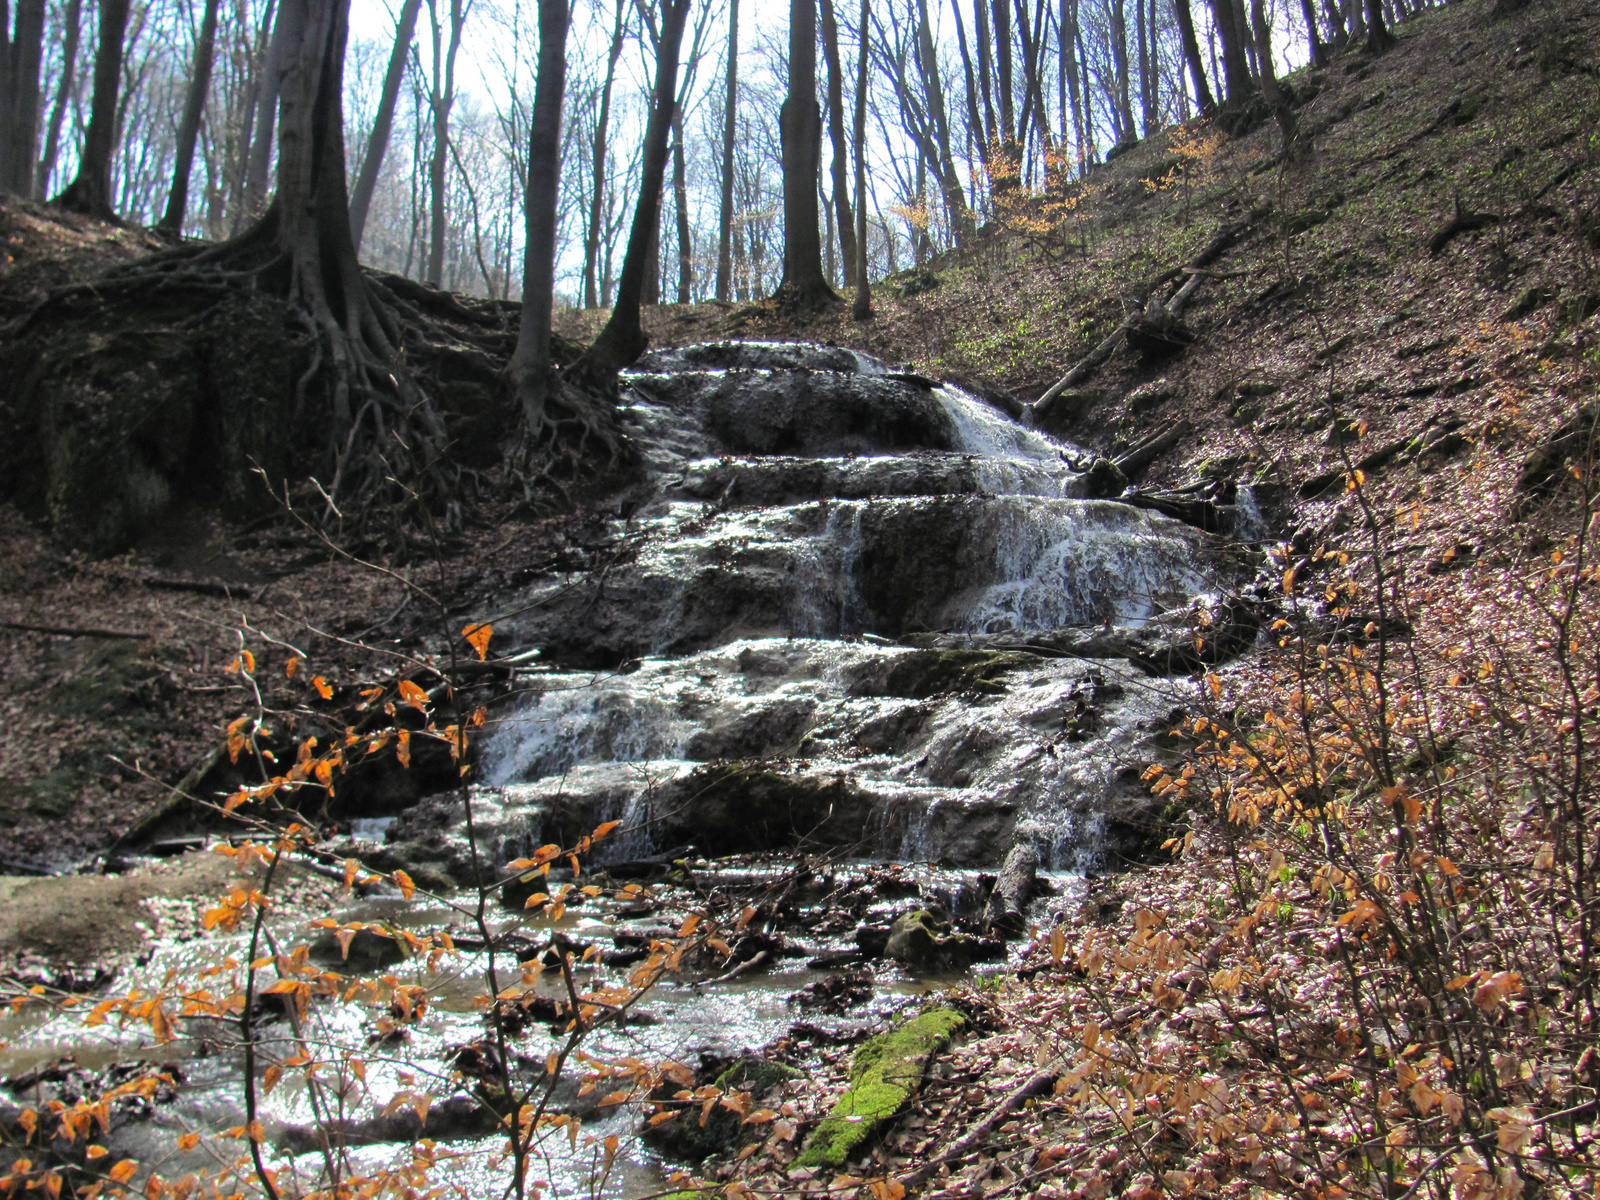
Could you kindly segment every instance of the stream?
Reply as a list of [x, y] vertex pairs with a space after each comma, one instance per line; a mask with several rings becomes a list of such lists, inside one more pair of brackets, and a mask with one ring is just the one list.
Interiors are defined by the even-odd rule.
[[[1078, 897], [1085, 876], [1122, 869], [1163, 836], [1141, 776], [1192, 690], [1194, 630], [1227, 624], [1219, 599], [1242, 569], [1238, 545], [1261, 532], [1248, 489], [1241, 488], [1219, 534], [1110, 498], [1093, 498], [1085, 452], [1043, 436], [963, 390], [899, 372], [856, 352], [797, 344], [718, 343], [650, 353], [625, 378], [623, 417], [652, 480], [648, 498], [615, 520], [616, 555], [599, 570], [543, 575], [494, 597], [496, 649], [531, 662], [482, 748], [472, 812], [478, 852], [499, 867], [547, 842], [569, 844], [606, 820], [623, 824], [594, 859], [598, 868], [677, 863], [714, 881], [805, 860], [812, 879], [797, 896], [798, 925], [769, 969], [706, 987], [664, 983], [641, 1004], [644, 1020], [609, 1029], [583, 1048], [595, 1057], [721, 1061], [806, 1025], [814, 1049], [847, 1041], [952, 978], [865, 956], [863, 998], [824, 1015], [793, 999], [902, 911], [924, 906], [971, 924], [997, 867], [1018, 844], [1036, 851], [1045, 883], [1034, 917]], [[427, 1129], [451, 1155], [439, 1178], [487, 1197], [504, 1185], [486, 1130], [451, 1126], [448, 1076], [456, 1050], [481, 1034], [487, 955], [469, 949], [433, 978], [407, 962], [394, 975], [429, 989], [429, 1011], [401, 1040], [370, 1042], [372, 1014], [358, 1005], [313, 1005], [318, 1038], [367, 1049], [366, 1085], [329, 1079], [319, 1099], [288, 1077], [264, 1100], [263, 1124], [285, 1167], [311, 1177], [320, 1164], [293, 1132], [314, 1122], [313, 1102], [378, 1104], [433, 1077], [442, 1087]], [[114, 1130], [114, 1153], [157, 1162], [169, 1176], [207, 1164], [207, 1145], [182, 1153], [177, 1135], [240, 1124], [240, 1053], [203, 1020], [184, 1021], [177, 1041], [156, 1047], [146, 1034], [25, 1013], [0, 1017], [8, 1075], [70, 1053], [84, 1068], [144, 1056], [181, 1067], [176, 1096]], [[637, 1109], [592, 1110], [573, 1092], [557, 1102], [585, 1116], [584, 1139], [555, 1138], [534, 1173], [557, 1195], [641, 1196], [662, 1190], [669, 1166], [637, 1140]], [[468, 829], [457, 803], [430, 801], [357, 832], [399, 859], [448, 874], [463, 859]], [[242, 933], [164, 942], [117, 987], [159, 989], [227, 953], [246, 955]], [[609, 949], [662, 924], [609, 900], [575, 908], [560, 919], [570, 937]], [[373, 894], [332, 915], [423, 929], [463, 924], [460, 912]], [[407, 1146], [383, 1140], [353, 1153], [368, 1170], [406, 1158]], [[545, 922], [510, 909], [494, 916], [497, 931], [537, 936]], [[555, 1035], [535, 1024], [516, 1051], [541, 1066]], [[616, 1164], [597, 1182], [595, 1138], [620, 1137]], [[623, 977], [623, 968], [589, 964], [585, 982]], [[278, 938], [304, 940], [304, 928], [281, 927]]]

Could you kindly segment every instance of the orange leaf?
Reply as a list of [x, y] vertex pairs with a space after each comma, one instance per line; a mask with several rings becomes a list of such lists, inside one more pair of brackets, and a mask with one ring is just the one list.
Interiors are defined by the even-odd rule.
[[396, 869], [393, 874], [394, 881], [401, 891], [403, 899], [410, 900], [413, 896], [416, 889], [412, 878], [404, 870]]
[[402, 766], [408, 769], [411, 764], [410, 731], [402, 730], [398, 733], [397, 744], [397, 756]]
[[181, 1136], [178, 1140], [178, 1144], [180, 1151], [187, 1153], [195, 1148], [198, 1144], [200, 1140], [200, 1135], [196, 1133], [188, 1133]]
[[463, 629], [462, 634], [473, 648], [481, 661], [486, 660], [487, 648], [493, 632], [493, 625], [483, 624], [469, 624]]
[[322, 699], [327, 700], [332, 698], [333, 694], [333, 689], [324, 677], [320, 676], [315, 676], [312, 681], [314, 687]]
[[300, 656], [292, 656], [286, 661], [285, 668], [286, 677], [292, 679], [295, 675], [303, 660]]
[[127, 1183], [137, 1171], [137, 1161], [130, 1159], [125, 1159], [120, 1161], [111, 1168], [109, 1172], [110, 1177], [117, 1183]]
[[420, 686], [409, 680], [402, 680], [397, 684], [397, 689], [402, 700], [420, 711], [425, 711], [427, 704], [427, 694]]
[[619, 827], [623, 822], [614, 820], [605, 822], [596, 827], [591, 836], [592, 840], [598, 841], [607, 836]]

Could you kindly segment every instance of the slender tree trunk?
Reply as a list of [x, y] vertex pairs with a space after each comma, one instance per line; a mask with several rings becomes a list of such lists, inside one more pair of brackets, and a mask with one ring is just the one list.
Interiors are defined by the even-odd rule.
[[81, 29], [81, 0], [68, 0], [64, 15], [64, 35], [62, 57], [62, 70], [48, 124], [44, 151], [35, 180], [34, 197], [42, 200], [50, 184], [59, 152], [61, 130], [65, 114], [74, 91]]
[[[991, 83], [994, 78], [994, 59], [989, 11], [983, 0], [975, 0], [974, 5], [977, 39], [978, 77], [984, 111], [984, 138], [992, 155], [999, 143], [999, 133]], [[960, 0], [951, 0], [955, 5]]]
[[1136, 39], [1138, 60], [1140, 111], [1142, 136], [1149, 137], [1155, 126], [1152, 110], [1152, 98], [1150, 85], [1151, 69], [1150, 51], [1154, 33], [1153, 26], [1147, 35], [1144, 7], [1144, 0], [1133, 0], [1135, 11]]
[[1293, 158], [1295, 151], [1296, 119], [1277, 82], [1273, 64], [1270, 31], [1262, 0], [1252, 0], [1251, 12], [1258, 61], [1261, 65], [1260, 80], [1263, 97], [1271, 108], [1280, 128], [1285, 156]]
[[868, 47], [869, 25], [869, 0], [861, 0], [856, 88], [853, 128], [855, 151], [855, 262], [854, 266], [855, 292], [852, 317], [859, 321], [868, 319], [871, 315], [866, 208], [866, 127], [869, 60]]
[[1329, 57], [1327, 48], [1319, 36], [1318, 24], [1313, 0], [1301, 0], [1302, 17], [1306, 25], [1308, 41], [1309, 63], [1315, 67], [1326, 66]]
[[219, 0], [206, 0], [202, 23], [197, 37], [192, 75], [177, 136], [173, 181], [165, 214], [157, 227], [158, 231], [171, 236], [180, 236], [188, 205], [188, 194], [195, 148], [209, 88], [213, 62]]
[[947, 112], [932, 33], [927, 0], [917, 0], [918, 30], [918, 56], [926, 88], [930, 122], [936, 158], [930, 165], [936, 167], [952, 236], [957, 247], [967, 246], [974, 233], [974, 223], [951, 150]]
[[1120, 127], [1119, 144], [1130, 144], [1138, 140], [1131, 107], [1127, 35], [1124, 0], [1110, 0], [1110, 35], [1115, 77], [1114, 89]]
[[956, 40], [963, 66], [964, 87], [970, 141], [975, 144], [979, 161], [986, 171], [989, 165], [989, 151], [988, 136], [979, 111], [979, 95], [959, 0], [951, 0], [951, 9], [956, 27]]
[[430, 222], [429, 249], [425, 274], [426, 282], [438, 288], [443, 282], [443, 267], [448, 219], [446, 189], [446, 176], [450, 143], [450, 115], [454, 99], [454, 68], [462, 37], [464, 12], [461, 0], [450, 0], [449, 30], [447, 44], [439, 23], [436, 0], [429, 0], [432, 30], [432, 55], [433, 77], [429, 94], [433, 120], [433, 143], [429, 166]]
[[273, 151], [275, 122], [278, 115], [278, 102], [284, 68], [283, 60], [285, 52], [281, 44], [282, 6], [275, 24], [262, 70], [258, 94], [253, 138], [250, 143], [240, 210], [237, 217], [243, 221], [252, 219], [259, 215], [266, 204], [268, 180]]
[[94, 86], [91, 112], [77, 176], [54, 201], [64, 208], [108, 220], [114, 219], [111, 203], [111, 161], [114, 150], [124, 37], [129, 11], [129, 0], [101, 0], [99, 43], [96, 56]]
[[399, 91], [408, 65], [421, 0], [404, 0], [397, 23], [396, 36], [385, 75], [377, 111], [350, 203], [352, 237], [358, 253], [361, 247], [367, 216], [386, 153], [387, 145], [392, 132]]
[[625, 0], [617, 0], [610, 43], [591, 149], [591, 169], [593, 188], [584, 245], [584, 306], [590, 310], [601, 305], [601, 292], [597, 285], [596, 273], [607, 193], [606, 187], [610, 106], [617, 65], [623, 44], [625, 31]]
[[1174, 0], [1174, 10], [1176, 15], [1185, 58], [1195, 89], [1194, 94], [1202, 116], [1209, 116], [1216, 110], [1216, 101], [1207, 82], [1189, 0]]
[[662, 25], [657, 45], [657, 69], [652, 110], [645, 135], [639, 195], [619, 283], [616, 301], [607, 324], [573, 369], [574, 377], [608, 391], [614, 387], [617, 372], [638, 358], [648, 343], [640, 321], [647, 258], [659, 221], [659, 211], [674, 110], [676, 106], [676, 81], [681, 40], [689, 9], [689, 0], [661, 0]]
[[[0, 187], [30, 199], [35, 193], [35, 178], [38, 165], [38, 139], [41, 108], [41, 78], [45, 14], [44, 0], [18, 0], [13, 32], [0, 25], [0, 42], [10, 35], [4, 46], [4, 62], [0, 69], [0, 109], [5, 125], [0, 130]], [[0, 21], [4, 20], [6, 6], [0, 5]]]
[[689, 207], [682, 113], [682, 106], [676, 106], [674, 116], [673, 163], [673, 186], [676, 223], [677, 261], [677, 303], [685, 305], [692, 303], [693, 269], [693, 243]]
[[1014, 158], [1017, 139], [1017, 124], [1014, 103], [1015, 97], [1010, 18], [1007, 0], [991, 0], [991, 14], [993, 25], [1001, 141], [1010, 148]]
[[570, 20], [567, 0], [539, 0], [540, 39], [537, 80], [529, 134], [525, 204], [525, 241], [522, 302], [518, 340], [508, 367], [526, 428], [535, 431], [543, 428], [546, 402], [552, 382], [551, 335], [559, 195], [560, 127], [566, 75], [565, 47]]
[[728, 302], [733, 298], [734, 156], [737, 116], [738, 0], [729, 0], [729, 26], [725, 68], [724, 105], [721, 159], [718, 260], [715, 296], [719, 301]]
[[821, 117], [816, 84], [816, 0], [791, 0], [788, 69], [788, 91], [780, 113], [784, 224], [784, 270], [777, 294], [781, 304], [790, 311], [807, 312], [837, 299], [823, 272], [817, 190], [820, 165]]
[[1078, 171], [1082, 171], [1089, 158], [1088, 124], [1084, 108], [1076, 46], [1078, 39], [1078, 0], [1061, 0], [1060, 13], [1059, 45], [1058, 50], [1066, 83], [1072, 115], [1073, 129]]
[[831, 175], [833, 208], [842, 263], [842, 282], [847, 289], [854, 284], [855, 255], [855, 229], [848, 192], [849, 159], [844, 130], [843, 81], [837, 24], [832, 0], [819, 0], [822, 25], [822, 40], [828, 75], [829, 126], [832, 149]]

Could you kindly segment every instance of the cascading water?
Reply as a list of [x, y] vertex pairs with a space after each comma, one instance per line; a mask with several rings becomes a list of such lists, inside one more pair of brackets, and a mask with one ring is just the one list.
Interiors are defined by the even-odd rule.
[[793, 830], [758, 809], [772, 799], [696, 801], [721, 763], [740, 761], [808, 787], [839, 784], [827, 817], [810, 836], [874, 855], [992, 866], [1017, 839], [1032, 842], [1048, 867], [1094, 869], [1130, 838], [1149, 802], [1136, 778], [1181, 688], [1107, 655], [1095, 660], [1039, 648], [1039, 639], [1166, 622], [1215, 586], [1223, 570], [1215, 539], [1177, 521], [1116, 502], [1079, 499], [1078, 453], [959, 389], [900, 374], [855, 352], [786, 343], [719, 343], [653, 353], [631, 379], [626, 412], [657, 481], [656, 497], [629, 522], [640, 549], [597, 587], [580, 575], [553, 578], [508, 606], [524, 609], [508, 631], [554, 658], [595, 668], [534, 678], [535, 696], [493, 734], [480, 776], [508, 808], [544, 812], [549, 823], [652, 805], [681, 815], [655, 821], [644, 842], [763, 849]]

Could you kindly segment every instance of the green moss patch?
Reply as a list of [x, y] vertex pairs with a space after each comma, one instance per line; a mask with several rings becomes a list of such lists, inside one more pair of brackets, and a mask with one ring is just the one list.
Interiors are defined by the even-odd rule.
[[900, 1113], [919, 1089], [928, 1061], [948, 1046], [954, 1034], [966, 1023], [963, 1015], [946, 1009], [923, 1014], [864, 1043], [853, 1059], [850, 1086], [808, 1140], [794, 1167], [840, 1169], [869, 1143], [893, 1117]]
[[981, 650], [931, 649], [911, 653], [898, 660], [890, 673], [884, 690], [886, 695], [914, 699], [922, 699], [943, 694], [972, 692], [999, 695], [1007, 690], [997, 677], [1009, 670], [1035, 664], [1037, 660], [1031, 655]]

